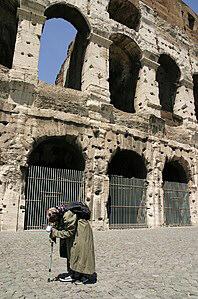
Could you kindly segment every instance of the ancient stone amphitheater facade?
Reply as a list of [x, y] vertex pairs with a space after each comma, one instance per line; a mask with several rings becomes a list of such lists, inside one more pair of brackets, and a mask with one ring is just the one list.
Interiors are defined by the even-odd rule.
[[[0, 230], [12, 230], [34, 228], [41, 228], [36, 224], [27, 226], [27, 218], [30, 222], [44, 214], [48, 206], [54, 204], [54, 196], [60, 194], [59, 201], [78, 199], [85, 200], [92, 212], [92, 224], [95, 229], [138, 227], [155, 227], [175, 225], [198, 225], [198, 63], [198, 16], [180, 0], [66, 0], [6, 0], [0, 2], [0, 130], [1, 153], [0, 160]], [[78, 32], [55, 85], [51, 85], [38, 80], [38, 63], [42, 30], [46, 20], [51, 18], [62, 18], [74, 25]], [[67, 169], [70, 174], [69, 187], [72, 191], [66, 194], [60, 189], [40, 190], [33, 199], [34, 185], [42, 178], [35, 171], [41, 168], [46, 174], [43, 181], [53, 181], [47, 171], [54, 172], [55, 180], [60, 177], [56, 174]], [[80, 189], [76, 188], [74, 174], [83, 177], [82, 198], [73, 196], [75, 192], [79, 193]], [[32, 175], [35, 181], [31, 183]]]

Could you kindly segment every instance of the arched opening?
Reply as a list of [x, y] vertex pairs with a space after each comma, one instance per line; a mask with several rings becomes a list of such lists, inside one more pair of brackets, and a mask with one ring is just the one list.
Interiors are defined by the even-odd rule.
[[111, 229], [118, 228], [145, 227], [146, 223], [145, 188], [145, 180], [147, 172], [143, 158], [135, 152], [127, 150], [123, 150], [117, 152], [113, 157], [109, 164], [108, 171], [110, 181], [109, 186], [109, 198], [107, 208], [107, 212], [109, 220], [109, 226]]
[[[74, 89], [81, 90], [81, 84], [82, 70], [86, 48], [88, 43], [87, 39], [89, 35], [90, 31], [89, 25], [77, 8], [64, 4], [56, 4], [51, 6], [46, 10], [45, 15], [47, 18], [46, 24], [44, 28], [43, 35], [41, 41], [44, 40], [45, 42], [45, 27], [49, 26], [52, 28], [48, 30], [52, 41], [55, 47], [55, 49], [51, 60], [57, 61], [57, 54], [62, 47], [62, 54], [59, 60], [58, 69], [53, 78], [53, 82], [49, 82], [46, 78], [41, 80], [51, 83], [55, 83], [60, 86]], [[39, 60], [39, 66], [43, 65], [42, 61], [46, 56], [46, 52], [49, 51], [51, 45], [48, 43], [41, 44], [41, 50], [42, 56]], [[54, 42], [54, 38], [58, 38], [62, 32], [62, 37], [58, 40]], [[56, 28], [55, 33], [53, 30], [53, 23]], [[39, 73], [41, 72], [39, 67]], [[38, 77], [41, 79], [41, 76]], [[57, 48], [59, 51], [57, 52]]]
[[138, 8], [128, 0], [110, 0], [108, 8], [108, 12], [111, 19], [113, 19], [118, 22], [132, 29], [137, 30], [138, 30], [140, 19], [140, 13]]
[[0, 4], [0, 64], [8, 68], [12, 68], [12, 66], [14, 51], [16, 39], [17, 29], [18, 24], [16, 16], [17, 7], [18, 5], [18, 1], [13, 0], [15, 1], [1, 1]]
[[[46, 82], [50, 84], [57, 84], [60, 86], [64, 86], [64, 83], [66, 80], [65, 76], [66, 60], [68, 61], [70, 56], [68, 55], [70, 46], [74, 40], [76, 33], [76, 29], [68, 22], [63, 19], [59, 18], [54, 18], [46, 21], [44, 26], [40, 44], [40, 51], [38, 67], [38, 76], [39, 80]], [[49, 48], [49, 50], [45, 50]]]
[[110, 51], [109, 70], [109, 82], [110, 96], [111, 102], [114, 106], [116, 108], [125, 112], [133, 113], [135, 112], [134, 103], [135, 94], [136, 88], [139, 72], [141, 66], [139, 58], [140, 56], [140, 50], [136, 43], [132, 40], [126, 36], [121, 34], [117, 34], [110, 37], [113, 43], [110, 47]]
[[29, 157], [29, 165], [48, 167], [53, 168], [70, 169], [83, 171], [85, 166], [85, 162], [81, 152], [77, 146], [75, 142], [75, 138], [71, 136], [66, 137], [48, 137], [42, 142], [35, 146], [34, 150], [32, 152]]
[[178, 161], [173, 161], [169, 162], [166, 162], [163, 172], [163, 181], [175, 182], [182, 183], [186, 183], [188, 182], [187, 178], [186, 173], [184, 170], [184, 168], [180, 165]]
[[166, 161], [162, 175], [163, 179], [164, 201], [164, 208], [165, 224], [171, 226], [178, 226], [189, 225], [191, 224], [190, 215], [189, 200], [188, 181], [189, 179], [182, 165], [177, 161]]
[[195, 112], [196, 118], [198, 122], [198, 74], [194, 74], [196, 75], [193, 75], [193, 90], [194, 98]]
[[33, 149], [29, 156], [28, 162], [29, 166], [26, 179], [25, 198], [25, 229], [43, 229], [46, 225], [46, 212], [50, 207], [70, 203], [68, 202], [79, 200], [84, 201], [85, 196], [84, 183], [84, 174], [85, 162], [81, 151], [75, 141], [76, 138], [72, 136], [67, 136], [65, 137], [46, 137], [38, 141], [33, 147]]
[[180, 70], [174, 60], [169, 56], [165, 54], [162, 54], [159, 59], [158, 62], [160, 65], [158, 68], [156, 75], [156, 79], [159, 85], [159, 95], [160, 103], [162, 107], [162, 110], [173, 113], [173, 108], [175, 103], [175, 99], [178, 86], [181, 74]]
[[113, 157], [109, 165], [108, 169], [108, 173], [110, 176], [113, 175], [122, 176], [126, 178], [133, 178], [145, 179], [147, 174], [147, 172], [143, 158], [138, 154], [135, 152], [128, 150], [121, 150], [123, 151], [118, 151]]

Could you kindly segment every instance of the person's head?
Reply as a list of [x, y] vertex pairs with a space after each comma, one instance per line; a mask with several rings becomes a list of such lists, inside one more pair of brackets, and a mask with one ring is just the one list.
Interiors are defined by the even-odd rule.
[[58, 210], [54, 207], [53, 207], [49, 209], [47, 213], [48, 223], [51, 224], [57, 221], [58, 219]]

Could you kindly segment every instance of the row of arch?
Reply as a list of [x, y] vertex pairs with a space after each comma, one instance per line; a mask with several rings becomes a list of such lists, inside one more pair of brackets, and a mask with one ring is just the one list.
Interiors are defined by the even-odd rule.
[[[28, 163], [30, 165], [57, 168], [70, 169], [84, 171], [86, 158], [84, 154], [76, 143], [74, 136], [68, 136], [66, 137], [53, 137], [45, 138], [42, 142], [42, 140], [37, 144], [35, 146], [29, 156]], [[124, 150], [118, 149], [111, 159], [108, 165], [107, 174], [111, 176], [111, 175], [115, 175], [122, 176], [127, 178], [131, 178], [133, 177], [142, 179], [146, 179], [147, 175], [147, 171], [146, 162], [142, 156], [135, 152], [131, 150]], [[190, 179], [189, 172], [180, 162], [175, 160], [170, 161], [166, 160], [162, 174], [163, 181], [169, 181], [183, 183], [188, 183]]]
[[[53, 205], [56, 201], [61, 200], [71, 201], [75, 197], [83, 194], [80, 185], [76, 186], [76, 181], [85, 173], [85, 182], [90, 181], [89, 174], [86, 179], [86, 157], [76, 142], [75, 138], [71, 136], [65, 137], [49, 137], [39, 141], [33, 148], [28, 160], [29, 170], [27, 175], [26, 192], [25, 196], [26, 200], [25, 229], [34, 228], [34, 223], [41, 221], [42, 217], [45, 222], [45, 216], [42, 210], [47, 205]], [[147, 203], [146, 192], [148, 183], [146, 162], [143, 156], [132, 150], [120, 149], [114, 153], [109, 162], [106, 172], [109, 178], [109, 193], [104, 195], [106, 198], [106, 208], [107, 218], [109, 222], [109, 228], [116, 228], [143, 227], [147, 226]], [[164, 224], [169, 225], [178, 226], [191, 224], [188, 183], [191, 176], [186, 168], [185, 161], [173, 161], [166, 161], [162, 172], [163, 188], [163, 204], [159, 202], [159, 206], [162, 205], [164, 213]], [[34, 204], [30, 203], [30, 197], [38, 193], [38, 197]], [[93, 188], [93, 195], [98, 196], [103, 189]], [[103, 219], [99, 213], [94, 220], [95, 221]], [[85, 189], [85, 200], [89, 200], [86, 195], [91, 192]], [[41, 217], [35, 219], [35, 210]], [[63, 175], [63, 179], [56, 180], [59, 175]], [[153, 205], [153, 199], [149, 204]], [[98, 184], [93, 181], [93, 185]], [[91, 187], [87, 185], [88, 190]]]
[[[137, 43], [129, 37], [122, 34], [113, 34], [110, 38], [112, 44], [109, 51], [109, 86], [111, 103], [118, 109], [126, 112], [135, 113], [135, 94], [141, 66], [140, 60], [142, 55], [141, 50]], [[85, 54], [88, 43], [88, 37], [90, 33], [90, 26], [86, 18], [81, 14], [79, 10], [74, 7], [63, 4], [55, 4], [48, 8], [45, 12], [47, 20], [56, 18], [60, 18], [66, 20], [72, 24], [78, 31], [73, 44], [65, 81], [63, 84], [66, 87], [81, 90], [82, 72]], [[173, 58], [166, 54], [160, 54], [158, 61], [159, 66], [157, 70], [155, 79], [158, 83], [159, 89], [159, 98], [163, 110], [173, 113], [176, 94], [178, 90], [181, 72]], [[7, 18], [1, 18], [0, 28], [1, 32], [0, 37], [0, 63], [6, 67], [11, 68], [17, 29], [16, 11], [8, 9], [5, 4], [3, 9], [9, 17]], [[140, 18], [140, 13], [136, 6], [127, 0], [117, 1], [111, 0], [107, 9], [111, 18], [125, 25], [130, 28], [137, 30]], [[198, 120], [198, 74], [193, 74], [195, 113]]]

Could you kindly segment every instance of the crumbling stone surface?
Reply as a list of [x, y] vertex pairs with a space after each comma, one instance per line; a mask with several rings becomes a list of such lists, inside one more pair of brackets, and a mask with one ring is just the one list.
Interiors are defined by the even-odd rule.
[[54, 85], [50, 85], [46, 83], [40, 81], [37, 90], [38, 93], [33, 106], [42, 109], [48, 109], [60, 111], [65, 112], [69, 112], [75, 114], [79, 114], [82, 116], [88, 116], [88, 110], [86, 106], [87, 100], [87, 95], [79, 91], [66, 88], [61, 88]]
[[[197, 183], [198, 179], [197, 102], [198, 79], [197, 36], [198, 20], [196, 14], [181, 1], [124, 0], [80, 1], [69, 0], [68, 2], [47, 0], [21, 0], [19, 5], [18, 1], [8, 0], [0, 3], [0, 12], [5, 10], [9, 18], [0, 18], [0, 32], [9, 24], [13, 28], [18, 22], [17, 35], [13, 30], [0, 41], [0, 75], [0, 155], [0, 230], [24, 229], [26, 186], [27, 171], [30, 164], [39, 162], [49, 166], [49, 159], [56, 157], [53, 153], [57, 141], [61, 159], [66, 157], [62, 154], [75, 145], [74, 150], [78, 148], [82, 160], [79, 167], [84, 167], [86, 194], [86, 201], [92, 211], [92, 224], [95, 229], [109, 229], [109, 221], [107, 209], [109, 200], [110, 178], [109, 169], [116, 169], [109, 167], [114, 156], [124, 151], [122, 164], [127, 164], [128, 152], [133, 153], [132, 157], [138, 157], [145, 167], [145, 179], [146, 189], [145, 198], [147, 227], [157, 227], [166, 225], [164, 207], [163, 171], [167, 163], [180, 164], [187, 178], [191, 224], [198, 225], [198, 194]], [[57, 79], [57, 86], [38, 81], [38, 61], [42, 28], [46, 20], [54, 17], [62, 17], [72, 23], [78, 31], [77, 37]], [[48, 157], [41, 154], [47, 147], [49, 143]], [[6, 54], [9, 63], [5, 65], [2, 53]], [[13, 9], [17, 10], [17, 14], [13, 16]]]

